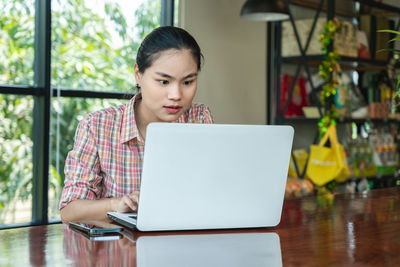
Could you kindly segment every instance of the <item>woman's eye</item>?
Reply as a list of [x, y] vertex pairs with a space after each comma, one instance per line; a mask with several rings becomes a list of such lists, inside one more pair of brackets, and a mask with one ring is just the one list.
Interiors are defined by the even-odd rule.
[[169, 84], [168, 83], [168, 81], [166, 80], [159, 80], [158, 82], [163, 85]]
[[189, 85], [193, 83], [193, 80], [187, 80], [189, 81], [184, 81], [184, 85]]

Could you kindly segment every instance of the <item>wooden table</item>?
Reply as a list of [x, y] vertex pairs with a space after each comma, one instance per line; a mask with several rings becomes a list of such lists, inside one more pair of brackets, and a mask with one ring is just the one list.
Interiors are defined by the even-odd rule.
[[0, 266], [92, 266], [148, 266], [154, 266], [154, 262], [161, 261], [163, 266], [188, 266], [187, 259], [191, 260], [190, 266], [225, 266], [266, 266], [266, 261], [271, 266], [361, 266], [400, 266], [400, 188], [374, 190], [366, 193], [338, 195], [331, 199], [320, 197], [307, 197], [285, 201], [281, 222], [278, 227], [271, 229], [263, 229], [153, 233], [144, 234], [127, 230], [119, 240], [109, 241], [90, 241], [81, 235], [70, 230], [67, 226], [58, 224], [54, 225], [20, 228], [0, 231]]

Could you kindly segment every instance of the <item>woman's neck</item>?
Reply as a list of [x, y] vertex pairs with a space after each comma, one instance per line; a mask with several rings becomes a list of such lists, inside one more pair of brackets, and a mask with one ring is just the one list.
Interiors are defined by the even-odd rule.
[[135, 104], [135, 115], [136, 125], [137, 127], [142, 140], [144, 141], [145, 140], [146, 132], [147, 125], [151, 122], [150, 121], [146, 121], [146, 116], [144, 116], [143, 108], [141, 99], [138, 99], [136, 103]]

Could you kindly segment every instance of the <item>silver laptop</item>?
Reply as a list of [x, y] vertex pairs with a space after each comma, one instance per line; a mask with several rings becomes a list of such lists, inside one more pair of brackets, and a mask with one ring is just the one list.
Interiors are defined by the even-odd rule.
[[245, 125], [200, 124], [150, 123], [147, 130], [139, 203], [137, 214], [127, 214], [108, 212], [110, 218], [123, 225], [143, 231], [248, 228], [276, 226], [280, 221], [294, 131], [290, 126]]

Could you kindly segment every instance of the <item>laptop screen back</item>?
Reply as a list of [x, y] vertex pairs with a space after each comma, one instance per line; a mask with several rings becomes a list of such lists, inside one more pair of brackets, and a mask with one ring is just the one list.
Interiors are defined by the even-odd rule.
[[289, 126], [194, 124], [162, 123], [153, 123], [148, 126], [147, 131], [138, 215], [137, 228], [142, 231], [157, 230], [178, 230], [265, 227], [277, 225], [280, 221], [294, 130]]

